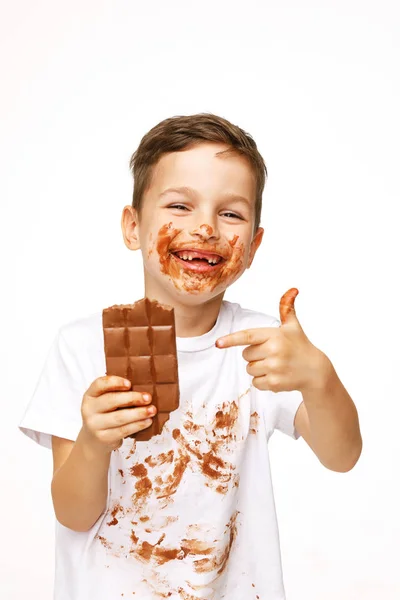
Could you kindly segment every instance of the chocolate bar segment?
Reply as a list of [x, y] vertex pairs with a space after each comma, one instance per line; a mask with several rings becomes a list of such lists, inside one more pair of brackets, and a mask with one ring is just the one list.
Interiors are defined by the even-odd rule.
[[160, 433], [164, 424], [169, 418], [169, 413], [177, 409], [179, 405], [179, 391], [174, 312], [173, 308], [145, 298], [131, 305], [115, 305], [103, 310], [103, 322], [104, 344], [107, 375], [117, 375], [131, 380], [133, 391], [148, 392], [152, 395], [152, 402], [157, 408], [157, 413], [150, 427], [131, 436], [140, 441], [145, 441]]

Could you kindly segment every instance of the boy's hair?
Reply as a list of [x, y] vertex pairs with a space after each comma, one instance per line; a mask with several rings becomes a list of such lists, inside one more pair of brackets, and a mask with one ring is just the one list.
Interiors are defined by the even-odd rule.
[[267, 170], [263, 159], [257, 148], [256, 144], [250, 134], [223, 118], [210, 113], [201, 113], [188, 116], [175, 116], [162, 121], [145, 134], [130, 161], [130, 167], [134, 180], [134, 184], [132, 206], [140, 213], [143, 198], [145, 192], [151, 184], [152, 168], [164, 154], [189, 149], [204, 142], [226, 143], [231, 147], [217, 155], [235, 153], [246, 157], [252, 169], [256, 179], [255, 220], [254, 232], [258, 228], [261, 218], [262, 196], [267, 176]]

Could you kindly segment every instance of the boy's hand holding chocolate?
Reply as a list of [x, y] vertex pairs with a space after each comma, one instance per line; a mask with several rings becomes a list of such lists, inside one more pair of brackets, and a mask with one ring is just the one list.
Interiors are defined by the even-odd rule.
[[247, 372], [253, 376], [253, 386], [261, 390], [270, 390], [274, 392], [298, 390], [302, 392], [308, 390], [322, 388], [330, 372], [331, 364], [327, 356], [310, 342], [303, 330], [295, 313], [294, 302], [299, 290], [295, 288], [291, 288], [282, 297], [280, 303], [280, 319], [282, 324], [280, 328], [273, 327], [250, 329], [241, 331], [219, 338], [216, 342], [216, 347], [223, 348], [244, 345], [248, 346], [243, 350], [243, 358], [248, 361]]
[[131, 382], [119, 376], [103, 376], [94, 380], [84, 395], [81, 408], [83, 424], [82, 432], [86, 440], [96, 448], [110, 452], [120, 447], [124, 438], [140, 431], [150, 426], [157, 411], [155, 406], [151, 405], [151, 395], [138, 392], [130, 391]]

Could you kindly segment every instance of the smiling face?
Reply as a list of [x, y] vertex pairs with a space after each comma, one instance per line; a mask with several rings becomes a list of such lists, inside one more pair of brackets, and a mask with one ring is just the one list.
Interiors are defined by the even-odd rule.
[[153, 170], [151, 183], [142, 200], [140, 215], [130, 206], [124, 208], [122, 222], [125, 243], [131, 249], [141, 248], [144, 266], [146, 295], [166, 302], [175, 300], [181, 303], [196, 304], [205, 302], [220, 295], [250, 266], [263, 235], [262, 227], [253, 236], [255, 211], [255, 178], [248, 162], [244, 157], [232, 153], [220, 156], [215, 154], [230, 148], [226, 144], [203, 143], [184, 151], [163, 155]]

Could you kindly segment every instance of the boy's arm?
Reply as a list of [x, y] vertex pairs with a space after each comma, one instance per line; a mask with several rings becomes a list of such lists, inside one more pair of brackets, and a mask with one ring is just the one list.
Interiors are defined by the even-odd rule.
[[84, 395], [82, 403], [82, 427], [75, 442], [53, 436], [52, 441], [54, 470], [51, 488], [54, 508], [57, 520], [64, 526], [76, 531], [88, 531], [96, 522], [106, 508], [108, 491], [108, 471], [112, 451], [120, 447], [124, 438], [150, 426], [157, 409], [153, 405], [149, 405], [151, 401], [150, 395], [129, 391], [131, 383], [118, 376], [105, 376], [95, 380]]
[[102, 514], [106, 507], [108, 488], [108, 471], [111, 454], [96, 452], [85, 440], [84, 434], [81, 429], [76, 442], [53, 436], [52, 441], [54, 471], [51, 488], [53, 502], [56, 518], [64, 526], [77, 531], [86, 531], [90, 529]]
[[339, 472], [346, 472], [352, 469], [359, 459], [362, 449], [362, 441], [357, 410], [352, 399], [339, 378], [330, 360], [325, 356], [321, 369], [321, 379], [319, 385], [301, 391], [304, 402], [300, 405], [295, 418], [295, 426], [297, 430], [314, 452], [322, 464], [329, 469]]

